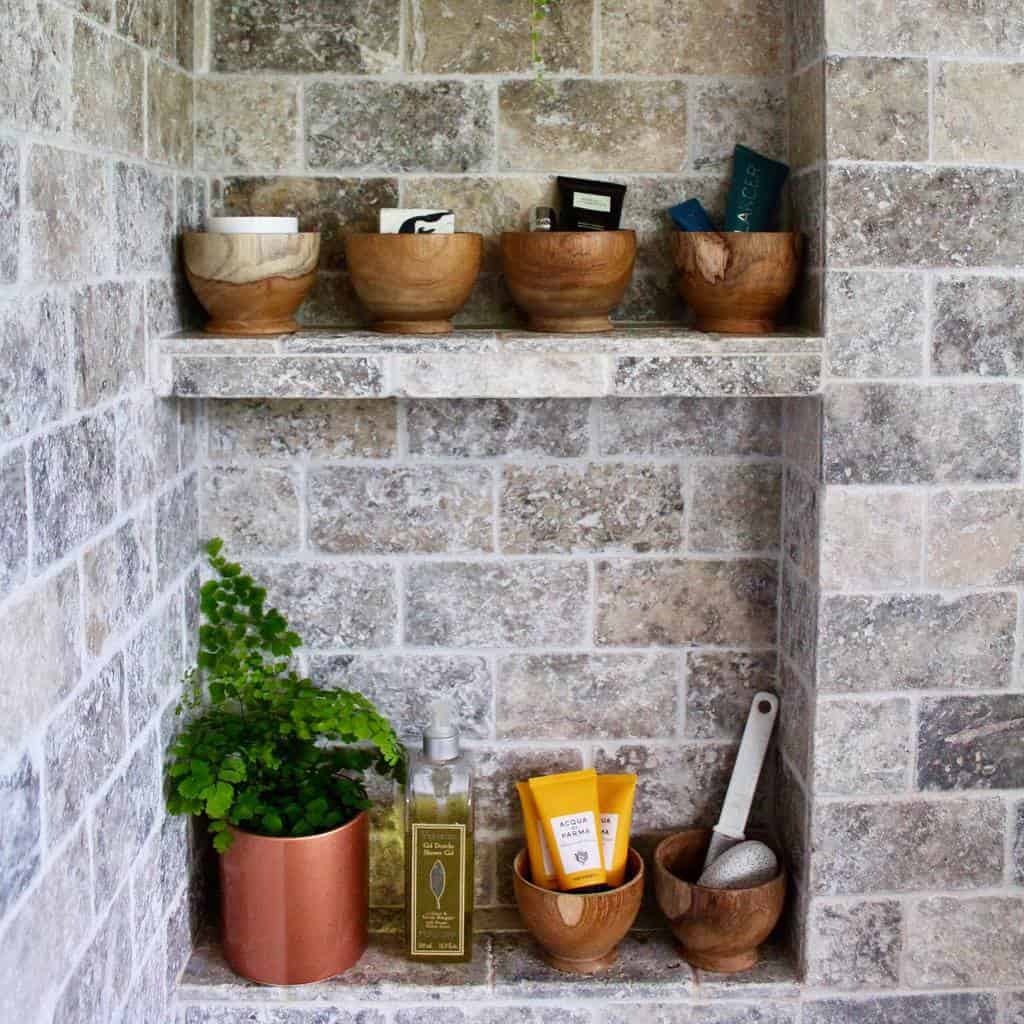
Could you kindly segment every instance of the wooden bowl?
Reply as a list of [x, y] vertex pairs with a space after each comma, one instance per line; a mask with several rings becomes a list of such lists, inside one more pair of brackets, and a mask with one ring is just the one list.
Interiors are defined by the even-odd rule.
[[658, 905], [668, 919], [683, 956], [692, 966], [719, 973], [734, 973], [752, 968], [758, 961], [758, 947], [774, 929], [782, 912], [786, 886], [785, 872], [781, 870], [773, 880], [747, 889], [713, 889], [694, 884], [700, 875], [712, 832], [706, 829], [692, 829], [669, 836], [658, 844], [654, 854], [654, 879]]
[[200, 302], [211, 318], [204, 328], [207, 333], [229, 335], [260, 335], [292, 333], [299, 329], [293, 317], [315, 281], [320, 245], [319, 233], [277, 234], [232, 234], [188, 232], [183, 235], [183, 253], [187, 279]]
[[633, 230], [569, 232], [506, 232], [500, 236], [504, 273], [514, 300], [528, 315], [528, 328], [533, 331], [579, 333], [604, 332], [614, 329], [608, 315], [621, 300], [630, 280], [636, 255], [636, 236]]
[[481, 235], [473, 233], [431, 234], [392, 234], [352, 233], [345, 236], [346, 258], [351, 280], [357, 295], [370, 314], [372, 330], [395, 334], [442, 334], [452, 331], [451, 319], [466, 303], [479, 274], [483, 248]]
[[802, 235], [797, 232], [763, 233], [725, 232], [679, 232], [672, 234], [673, 259], [678, 273], [678, 286], [682, 298], [695, 311], [698, 329], [711, 332], [746, 334], [764, 334], [773, 330], [778, 316], [798, 280], [802, 253]]
[[520, 851], [513, 863], [515, 897], [523, 922], [541, 947], [544, 960], [558, 970], [569, 973], [594, 974], [614, 964], [617, 958], [617, 946], [629, 931], [640, 909], [644, 886], [644, 864], [639, 854], [630, 848], [626, 882], [621, 886], [604, 892], [576, 894], [547, 890], [531, 884], [527, 876], [527, 850]]

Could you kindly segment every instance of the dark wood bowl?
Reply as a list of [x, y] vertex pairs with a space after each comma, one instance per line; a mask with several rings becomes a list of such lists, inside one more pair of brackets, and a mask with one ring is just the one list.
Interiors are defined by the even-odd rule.
[[688, 232], [679, 231], [672, 234], [673, 257], [678, 276], [678, 287], [683, 300], [695, 311], [698, 330], [735, 334], [764, 334], [773, 330], [778, 316], [798, 280], [802, 255], [802, 237], [800, 233]]
[[373, 330], [393, 334], [442, 334], [452, 331], [451, 318], [464, 306], [469, 297], [480, 270], [483, 248], [481, 235], [473, 233], [431, 234], [351, 234], [345, 236], [346, 259], [354, 290], [369, 313]]
[[734, 973], [752, 968], [758, 961], [758, 947], [769, 935], [779, 920], [784, 904], [786, 878], [783, 870], [771, 881], [746, 889], [714, 889], [696, 885], [712, 835], [709, 829], [693, 829], [671, 835], [658, 844], [654, 854], [654, 879], [658, 906], [668, 919], [683, 956], [692, 966], [719, 973]]
[[541, 947], [544, 960], [558, 970], [568, 973], [594, 974], [614, 964], [617, 958], [617, 946], [629, 931], [640, 909], [644, 887], [644, 863], [638, 852], [630, 848], [627, 869], [627, 880], [623, 885], [605, 892], [589, 893], [558, 892], [541, 888], [529, 882], [527, 853], [524, 849], [516, 856], [513, 866], [514, 893], [520, 914], [526, 926]]
[[636, 256], [636, 236], [633, 230], [569, 232], [506, 232], [500, 237], [504, 273], [513, 298], [528, 316], [528, 328], [533, 331], [579, 333], [602, 332], [613, 330], [609, 314], [620, 302], [630, 280]]

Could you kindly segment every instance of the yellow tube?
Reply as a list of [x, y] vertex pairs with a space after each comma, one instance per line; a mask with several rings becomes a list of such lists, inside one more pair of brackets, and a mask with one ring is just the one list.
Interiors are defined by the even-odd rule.
[[637, 776], [633, 774], [600, 775], [597, 778], [601, 826], [603, 860], [609, 886], [616, 887], [624, 882], [627, 863], [632, 813]]
[[603, 864], [600, 841], [599, 809], [596, 772], [592, 769], [529, 779], [529, 785], [552, 857], [560, 889], [567, 891], [606, 884], [607, 876]]
[[529, 786], [526, 782], [517, 782], [516, 786], [521, 802], [530, 868], [531, 882], [542, 888], [553, 890], [558, 888], [558, 880], [544, 833]]

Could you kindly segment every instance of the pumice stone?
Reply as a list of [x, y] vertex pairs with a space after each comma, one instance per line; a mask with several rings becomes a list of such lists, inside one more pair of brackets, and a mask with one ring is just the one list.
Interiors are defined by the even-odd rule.
[[725, 851], [701, 874], [697, 884], [707, 888], [730, 889], [750, 888], [772, 880], [779, 872], [777, 857], [769, 847], [759, 841], [745, 841]]

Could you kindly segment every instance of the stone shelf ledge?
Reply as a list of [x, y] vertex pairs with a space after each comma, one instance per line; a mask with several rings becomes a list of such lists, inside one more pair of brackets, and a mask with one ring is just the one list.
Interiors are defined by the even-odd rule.
[[158, 346], [155, 378], [158, 395], [191, 398], [357, 399], [395, 397], [430, 398], [520, 398], [800, 396], [818, 392], [821, 381], [821, 338], [797, 333], [753, 337], [709, 335], [674, 326], [668, 327], [624, 327], [605, 335], [546, 335], [520, 331], [464, 330], [445, 336], [387, 336], [359, 330], [319, 329], [269, 338], [218, 338], [190, 331], [163, 339]]

